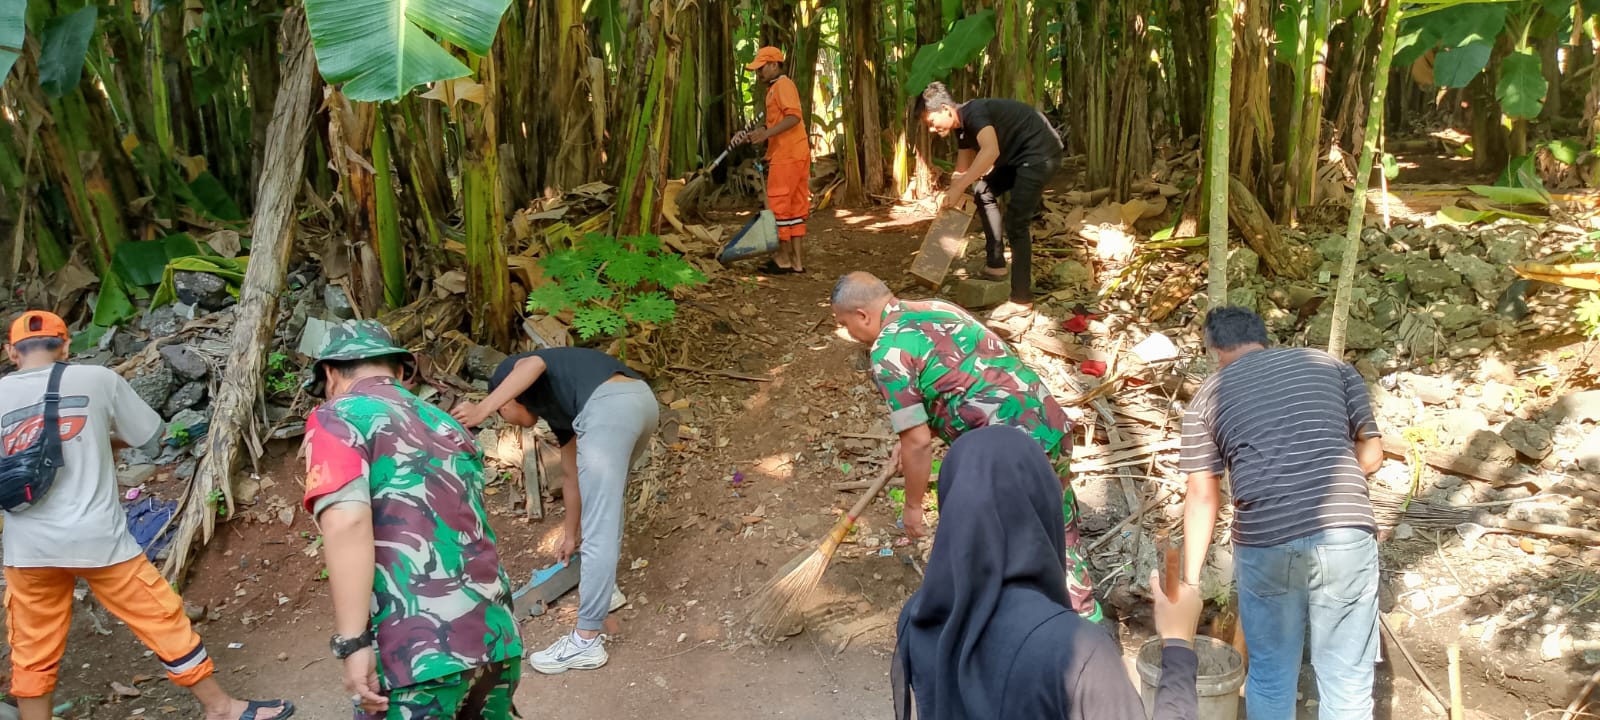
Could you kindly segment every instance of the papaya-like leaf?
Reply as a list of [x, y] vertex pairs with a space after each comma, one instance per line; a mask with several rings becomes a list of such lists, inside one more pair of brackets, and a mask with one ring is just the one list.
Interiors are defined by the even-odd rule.
[[1505, 57], [1500, 64], [1496, 95], [1504, 112], [1515, 118], [1533, 118], [1539, 116], [1548, 84], [1542, 73], [1541, 58], [1530, 48], [1524, 48]]
[[1457, 88], [1465, 87], [1486, 67], [1492, 51], [1492, 44], [1487, 40], [1456, 47], [1448, 47], [1436, 56], [1434, 68], [1434, 78], [1437, 85], [1442, 87]]

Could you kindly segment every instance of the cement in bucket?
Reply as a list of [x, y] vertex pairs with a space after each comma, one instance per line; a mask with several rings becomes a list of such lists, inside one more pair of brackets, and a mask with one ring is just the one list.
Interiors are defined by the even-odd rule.
[[[1196, 685], [1200, 720], [1238, 720], [1239, 692], [1245, 680], [1244, 662], [1238, 652], [1229, 644], [1207, 636], [1196, 636], [1194, 643], [1199, 662]], [[1136, 664], [1141, 683], [1141, 696], [1148, 716], [1152, 712], [1156, 690], [1159, 685], [1162, 638], [1155, 638], [1142, 645]]]
[[769, 210], [763, 210], [726, 243], [720, 251], [717, 258], [719, 262], [725, 264], [741, 259], [771, 253], [777, 249], [779, 243], [775, 215]]

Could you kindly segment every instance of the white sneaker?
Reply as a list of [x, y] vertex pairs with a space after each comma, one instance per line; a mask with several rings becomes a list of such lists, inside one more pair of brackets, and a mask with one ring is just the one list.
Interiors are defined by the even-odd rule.
[[622, 608], [628, 603], [628, 599], [622, 592], [619, 587], [614, 586], [609, 608], [608, 612], [614, 612]]
[[545, 650], [529, 653], [528, 660], [533, 669], [547, 675], [559, 674], [572, 669], [586, 670], [600, 668], [608, 662], [608, 655], [604, 647], [604, 635], [597, 636], [594, 642], [586, 648], [580, 647], [570, 632], [563, 635]]

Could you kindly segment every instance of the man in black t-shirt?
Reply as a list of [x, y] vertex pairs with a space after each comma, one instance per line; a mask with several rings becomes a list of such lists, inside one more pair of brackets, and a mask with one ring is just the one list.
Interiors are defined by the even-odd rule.
[[[922, 94], [926, 122], [931, 131], [943, 137], [955, 132], [958, 148], [956, 168], [942, 206], [955, 207], [969, 188], [975, 197], [987, 243], [985, 275], [996, 279], [1006, 277], [1005, 244], [1009, 244], [1012, 253], [1010, 301], [994, 309], [989, 320], [1001, 322], [1032, 314], [1031, 239], [1029, 226], [1041, 207], [1043, 189], [1059, 167], [1064, 145], [1042, 113], [1026, 103], [1007, 99], [975, 99], [957, 105], [941, 82], [932, 82]], [[996, 196], [1010, 192], [1003, 220]]]
[[451, 414], [469, 428], [477, 426], [497, 411], [509, 424], [531, 428], [543, 417], [561, 448], [563, 500], [566, 507], [563, 537], [557, 549], [558, 560], [565, 563], [575, 551], [581, 555], [577, 630], [556, 640], [549, 648], [528, 655], [530, 667], [547, 675], [574, 669], [595, 669], [608, 662], [602, 631], [607, 614], [627, 602], [615, 585], [622, 540], [624, 501], [628, 472], [647, 447], [657, 427], [659, 409], [654, 394], [638, 374], [617, 359], [594, 349], [561, 347], [542, 349], [509, 357], [498, 365], [489, 383], [490, 393], [481, 403], [462, 403]]

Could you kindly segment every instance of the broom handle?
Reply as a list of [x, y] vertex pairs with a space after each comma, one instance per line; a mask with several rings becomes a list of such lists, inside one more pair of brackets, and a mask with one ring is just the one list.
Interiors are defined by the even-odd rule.
[[839, 545], [850, 528], [870, 503], [884, 488], [896, 473], [898, 469], [894, 464], [887, 464], [845, 516], [840, 519], [830, 531], [820, 549], [823, 555], [831, 556], [834, 549]]
[[894, 464], [887, 464], [862, 496], [851, 509], [843, 521], [847, 528], [855, 521], [870, 503], [884, 488], [893, 477], [898, 469]]

